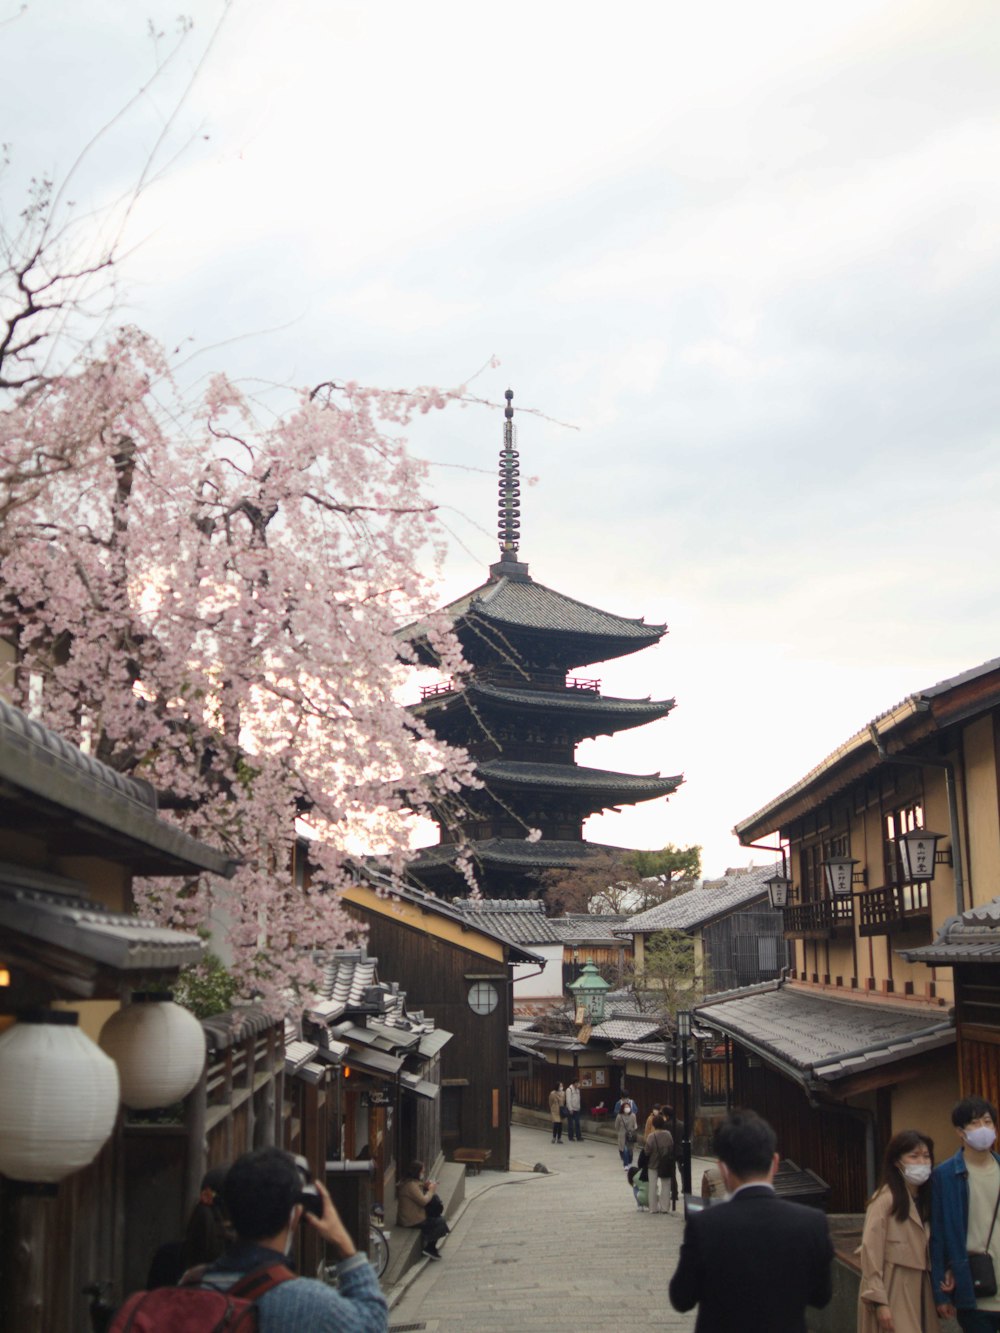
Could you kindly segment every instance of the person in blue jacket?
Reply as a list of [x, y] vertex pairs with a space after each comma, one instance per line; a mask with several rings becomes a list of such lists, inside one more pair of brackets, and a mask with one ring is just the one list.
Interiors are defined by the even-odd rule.
[[969, 1252], [990, 1252], [996, 1272], [1000, 1277], [1000, 1156], [993, 1150], [997, 1138], [998, 1110], [985, 1098], [972, 1096], [957, 1103], [951, 1117], [961, 1144], [957, 1152], [935, 1168], [932, 1175], [930, 1251], [932, 1284], [937, 1311], [942, 1318], [957, 1318], [964, 1333], [993, 1333], [1000, 1328], [1000, 1295], [976, 1298], [969, 1263]]

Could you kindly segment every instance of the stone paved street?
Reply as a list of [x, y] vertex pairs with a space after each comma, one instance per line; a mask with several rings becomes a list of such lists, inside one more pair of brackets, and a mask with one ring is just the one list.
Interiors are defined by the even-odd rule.
[[[528, 1167], [542, 1161], [552, 1175], [527, 1172], [489, 1173], [467, 1178], [467, 1199], [442, 1250], [442, 1262], [424, 1261], [404, 1291], [392, 1293], [391, 1328], [472, 1333], [503, 1329], [505, 1333], [555, 1333], [603, 1328], [692, 1330], [695, 1315], [679, 1315], [670, 1309], [665, 1290], [677, 1258], [683, 1226], [681, 1214], [653, 1215], [637, 1211], [614, 1145], [597, 1140], [552, 1146], [549, 1133], [515, 1125], [512, 1130], [512, 1157]], [[696, 1188], [704, 1163], [692, 1164]]]

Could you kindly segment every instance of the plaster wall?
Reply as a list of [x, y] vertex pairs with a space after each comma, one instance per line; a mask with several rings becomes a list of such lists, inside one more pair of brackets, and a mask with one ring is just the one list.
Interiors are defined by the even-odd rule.
[[1000, 893], [1000, 818], [998, 814], [997, 770], [993, 718], [988, 716], [977, 720], [963, 729], [963, 744], [967, 786], [966, 797], [969, 851], [967, 862], [971, 891], [971, 905], [981, 905]]
[[534, 953], [540, 954], [546, 961], [544, 969], [539, 975], [538, 964], [515, 964], [513, 968], [513, 993], [515, 1002], [542, 999], [560, 998], [563, 994], [562, 977], [563, 948], [561, 943], [526, 946]]
[[891, 1105], [891, 1121], [893, 1134], [905, 1129], [917, 1129], [929, 1135], [935, 1143], [935, 1161], [939, 1162], [952, 1155], [959, 1145], [950, 1120], [951, 1108], [960, 1098], [956, 1053], [954, 1046], [942, 1051], [928, 1055], [920, 1077], [897, 1085], [893, 1090]]

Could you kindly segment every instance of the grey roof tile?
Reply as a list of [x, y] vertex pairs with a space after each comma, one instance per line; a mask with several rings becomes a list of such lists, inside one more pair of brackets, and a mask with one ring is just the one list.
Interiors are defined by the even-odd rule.
[[614, 1016], [593, 1027], [591, 1035], [597, 1038], [620, 1042], [640, 1042], [660, 1032], [663, 1026], [661, 1021], [647, 1018]]
[[456, 901], [455, 906], [464, 914], [511, 942], [535, 945], [557, 942], [561, 939], [545, 914], [542, 902], [538, 900], [508, 900], [468, 899]]
[[565, 789], [602, 795], [652, 798], [673, 793], [683, 782], [683, 775], [663, 777], [659, 774], [638, 775], [588, 768], [573, 764], [555, 764], [497, 759], [476, 765], [476, 774], [489, 785]]
[[937, 938], [929, 945], [896, 951], [909, 961], [921, 962], [931, 965], [989, 961], [1000, 958], [1000, 898], [995, 898], [947, 919], [940, 928]]
[[[639, 643], [655, 643], [666, 631], [666, 625], [648, 625], [641, 619], [631, 619], [582, 603], [532, 580], [501, 577], [488, 581], [445, 606], [441, 612], [453, 621], [474, 616], [506, 627], [560, 632], [604, 639], [635, 640]], [[424, 623], [417, 623], [399, 631], [401, 639], [414, 640], [426, 632]]]
[[[489, 839], [469, 842], [466, 846], [475, 861], [487, 866], [529, 865], [544, 868], [560, 868], [572, 866], [600, 853], [617, 852], [622, 849], [607, 845], [571, 840], [542, 839], [532, 843], [524, 839]], [[452, 864], [461, 849], [455, 844], [435, 844], [419, 850], [412, 864], [415, 870]]]
[[918, 1010], [873, 1002], [844, 1000], [782, 986], [775, 988], [754, 988], [752, 993], [714, 1000], [696, 1008], [699, 1021], [725, 1032], [766, 1056], [770, 1055], [804, 1081], [832, 1081], [863, 1068], [875, 1067], [954, 1041], [953, 1019], [937, 1011]]
[[718, 880], [704, 881], [701, 887], [690, 889], [667, 901], [631, 917], [617, 934], [637, 934], [669, 929], [687, 930], [732, 911], [766, 895], [765, 881], [780, 870], [780, 863], [731, 872]]
[[120, 844], [123, 861], [138, 853], [149, 862], [149, 874], [180, 873], [198, 869], [230, 876], [236, 867], [223, 852], [200, 842], [157, 814], [157, 797], [151, 784], [126, 777], [90, 756], [4, 700], [0, 698], [0, 779], [11, 787], [80, 817], [81, 827], [88, 824], [110, 832]]
[[621, 945], [622, 941], [613, 933], [630, 919], [627, 914], [601, 914], [575, 913], [550, 918], [553, 929], [561, 940], [567, 943], [580, 942]]
[[610, 1052], [611, 1059], [616, 1061], [639, 1060], [659, 1065], [667, 1065], [675, 1062], [668, 1059], [665, 1047], [661, 1042], [650, 1042], [646, 1043], [631, 1041], [623, 1043]]
[[99, 965], [120, 972], [179, 969], [199, 961], [204, 953], [203, 941], [195, 934], [161, 926], [136, 915], [114, 912], [86, 896], [83, 884], [0, 862], [0, 930], [19, 934], [42, 942], [46, 947], [56, 946]]

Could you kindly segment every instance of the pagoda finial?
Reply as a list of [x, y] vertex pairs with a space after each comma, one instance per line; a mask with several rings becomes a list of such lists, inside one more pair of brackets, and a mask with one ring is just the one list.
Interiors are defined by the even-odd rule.
[[500, 454], [498, 529], [499, 548], [502, 561], [517, 561], [519, 546], [520, 514], [519, 455], [515, 447], [516, 437], [513, 423], [512, 390], [508, 388], [505, 393], [506, 400], [503, 447]]

